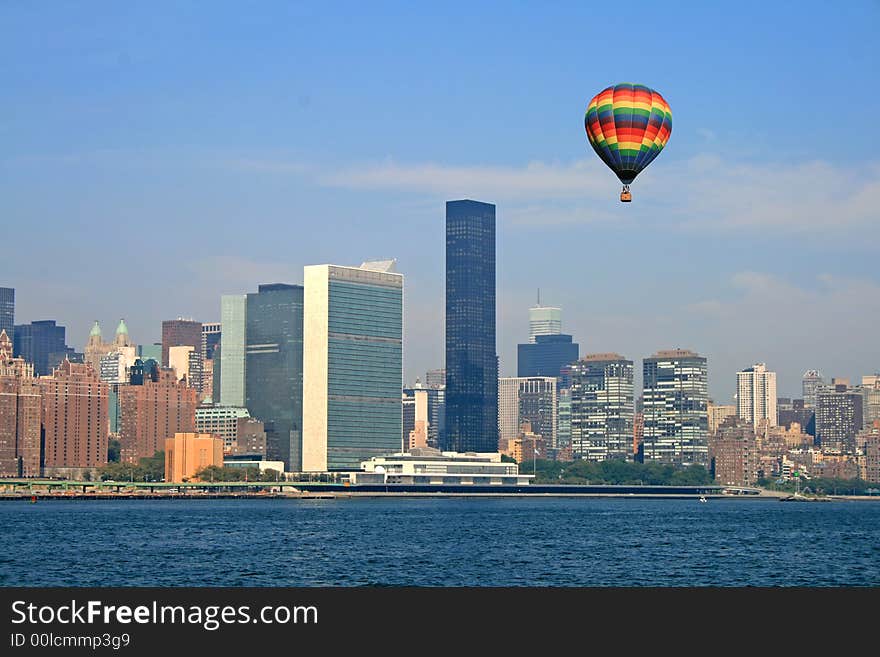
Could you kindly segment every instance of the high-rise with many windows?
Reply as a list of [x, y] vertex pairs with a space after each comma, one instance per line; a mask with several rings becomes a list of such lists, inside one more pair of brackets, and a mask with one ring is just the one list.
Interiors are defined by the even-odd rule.
[[223, 332], [220, 344], [220, 368], [215, 370], [215, 377], [219, 377], [219, 395], [214, 401], [225, 406], [245, 407], [245, 359], [246, 345], [247, 295], [223, 295], [221, 299], [221, 321]]
[[499, 379], [499, 393], [498, 400], [499, 416], [498, 420], [499, 430], [498, 450], [503, 451], [508, 449], [509, 441], [514, 440], [520, 435], [522, 422], [529, 422], [532, 432], [541, 436], [548, 446], [556, 448], [558, 442], [557, 381], [556, 377], [504, 377]]
[[362, 461], [400, 451], [402, 434], [402, 376], [403, 276], [394, 270], [394, 261], [364, 262], [360, 267], [325, 265], [306, 266], [304, 270], [303, 381], [303, 434], [302, 467], [303, 471], [359, 470]]
[[253, 417], [263, 422], [267, 438], [268, 459], [283, 461], [288, 471], [300, 471], [302, 463], [303, 353], [303, 285], [278, 284], [259, 285], [257, 293], [248, 293], [247, 298], [245, 345], [245, 405]]
[[643, 360], [644, 435], [641, 450], [644, 461], [654, 460], [677, 465], [708, 464], [708, 419], [707, 414], [708, 392], [707, 359], [689, 350], [674, 349], [661, 351]]
[[497, 396], [498, 392], [498, 364], [496, 352], [495, 237], [495, 205], [469, 200], [447, 201], [446, 209], [446, 425], [442, 443], [443, 450], [463, 452], [497, 452], [498, 440]]
[[529, 309], [529, 343], [535, 343], [538, 335], [559, 335], [562, 331], [561, 308], [555, 307], [542, 306], [539, 304]]
[[824, 380], [821, 374], [818, 370], [807, 370], [802, 377], [802, 390], [804, 402], [807, 408], [815, 408], [817, 403], [817, 397], [818, 389], [824, 385]]
[[193, 320], [180, 318], [173, 320], [162, 321], [162, 367], [169, 367], [169, 349], [173, 346], [191, 346], [201, 354], [202, 348], [202, 324]]
[[633, 362], [615, 353], [589, 354], [571, 366], [571, 444], [573, 456], [589, 460], [632, 459], [634, 408]]
[[754, 430], [763, 423], [771, 427], [777, 425], [777, 396], [776, 373], [767, 371], [765, 363], [758, 363], [737, 373], [737, 417], [751, 424]]
[[0, 332], [5, 330], [10, 340], [14, 340], [14, 320], [15, 292], [14, 288], [0, 287]]

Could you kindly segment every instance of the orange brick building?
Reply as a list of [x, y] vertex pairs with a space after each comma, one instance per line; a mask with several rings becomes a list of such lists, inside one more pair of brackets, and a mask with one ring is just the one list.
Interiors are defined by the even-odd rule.
[[180, 482], [193, 479], [198, 471], [206, 467], [212, 466], [223, 467], [223, 440], [210, 434], [188, 433], [175, 433], [173, 437], [166, 439], [164, 443], [165, 463], [165, 482]]

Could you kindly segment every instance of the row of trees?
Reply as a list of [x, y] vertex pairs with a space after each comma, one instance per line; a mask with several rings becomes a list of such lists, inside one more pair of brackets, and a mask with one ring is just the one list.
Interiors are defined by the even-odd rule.
[[203, 482], [263, 481], [267, 482], [283, 480], [283, 473], [276, 470], [268, 469], [262, 472], [259, 468], [251, 467], [242, 468], [238, 467], [230, 467], [208, 466], [197, 471], [196, 478]]
[[[566, 462], [538, 459], [535, 463], [535, 484], [595, 484], [618, 485], [666, 485], [691, 486], [711, 484], [712, 480], [708, 471], [702, 466], [696, 465], [680, 468], [670, 465], [651, 462], [645, 464], [620, 460], [608, 460], [599, 462], [582, 460]], [[529, 474], [531, 463], [524, 462], [519, 468], [522, 473]]]
[[102, 481], [153, 481], [158, 482], [163, 481], [165, 474], [165, 458], [164, 451], [156, 451], [153, 456], [140, 458], [137, 464], [118, 462], [111, 462], [99, 469], [99, 476]]

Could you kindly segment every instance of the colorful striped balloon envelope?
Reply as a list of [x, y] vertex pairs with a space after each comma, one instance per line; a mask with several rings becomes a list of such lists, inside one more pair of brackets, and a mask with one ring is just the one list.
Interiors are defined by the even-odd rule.
[[595, 96], [588, 105], [585, 117], [585, 128], [590, 144], [601, 159], [618, 177], [625, 187], [620, 200], [630, 201], [629, 186], [640, 172], [651, 163], [664, 148], [671, 134], [672, 118], [670, 107], [661, 94], [644, 85], [623, 83], [607, 87]]

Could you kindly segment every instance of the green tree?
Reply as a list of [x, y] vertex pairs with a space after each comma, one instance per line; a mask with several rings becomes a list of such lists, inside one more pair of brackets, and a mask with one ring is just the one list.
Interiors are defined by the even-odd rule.
[[108, 446], [108, 462], [120, 462], [121, 442], [117, 439], [110, 439]]

